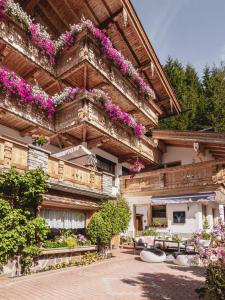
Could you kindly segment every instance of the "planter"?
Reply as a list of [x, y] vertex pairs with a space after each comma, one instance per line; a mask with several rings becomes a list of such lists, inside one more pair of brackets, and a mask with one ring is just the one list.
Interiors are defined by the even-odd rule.
[[211, 242], [211, 240], [206, 240], [200, 239], [198, 242], [199, 246], [205, 247], [203, 248], [209, 247], [209, 246]]
[[32, 145], [37, 146], [35, 147], [43, 148], [43, 144], [41, 144], [36, 142], [32, 142]]

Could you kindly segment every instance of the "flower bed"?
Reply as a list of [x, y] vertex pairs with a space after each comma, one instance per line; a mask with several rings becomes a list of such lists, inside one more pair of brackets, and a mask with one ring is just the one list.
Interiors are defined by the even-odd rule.
[[69, 261], [64, 261], [57, 263], [48, 265], [44, 267], [38, 269], [33, 271], [35, 272], [39, 271], [39, 272], [59, 269], [68, 267], [77, 266], [84, 266], [89, 265], [96, 262], [101, 261], [112, 258], [112, 254], [110, 253], [109, 253], [105, 256], [102, 255], [96, 252], [86, 252], [86, 253], [79, 257], [73, 259]]
[[119, 68], [123, 76], [133, 81], [140, 92], [147, 96], [150, 96], [155, 99], [155, 93], [139, 74], [130, 61], [126, 60], [124, 56], [117, 50], [113, 47], [110, 40], [103, 31], [99, 29], [89, 20], [82, 19], [80, 23], [71, 25], [69, 30], [62, 34], [57, 40], [53, 40], [49, 33], [46, 31], [45, 27], [38, 23], [35, 23], [27, 13], [22, 9], [20, 5], [12, 0], [0, 0], [0, 16], [6, 14], [15, 18], [30, 35], [33, 43], [41, 49], [49, 58], [50, 64], [55, 64], [57, 57], [62, 50], [75, 44], [77, 35], [84, 30], [87, 29], [92, 33], [103, 55]]

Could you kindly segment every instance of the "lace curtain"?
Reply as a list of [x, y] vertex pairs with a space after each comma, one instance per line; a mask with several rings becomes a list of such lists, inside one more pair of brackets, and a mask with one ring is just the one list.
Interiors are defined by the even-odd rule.
[[50, 227], [50, 228], [63, 229], [77, 229], [84, 228], [85, 226], [85, 215], [86, 214], [75, 211], [65, 210], [60, 210], [48, 209], [45, 208], [41, 209], [41, 217], [44, 218]]

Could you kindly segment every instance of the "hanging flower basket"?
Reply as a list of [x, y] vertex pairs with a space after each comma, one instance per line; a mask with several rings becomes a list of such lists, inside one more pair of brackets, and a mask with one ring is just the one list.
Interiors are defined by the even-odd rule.
[[142, 169], [143, 170], [145, 168], [144, 164], [139, 160], [137, 159], [134, 164], [131, 164], [129, 169], [131, 169], [129, 170], [133, 173], [140, 173]]

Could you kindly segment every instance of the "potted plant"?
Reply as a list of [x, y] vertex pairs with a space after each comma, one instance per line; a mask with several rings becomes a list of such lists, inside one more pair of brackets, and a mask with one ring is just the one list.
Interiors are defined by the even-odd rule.
[[200, 246], [205, 247], [209, 247], [209, 246], [211, 242], [211, 234], [205, 231], [202, 231], [199, 238], [198, 243]]
[[49, 137], [42, 135], [33, 134], [32, 137], [32, 144], [38, 147], [43, 147], [43, 145], [49, 142]]

